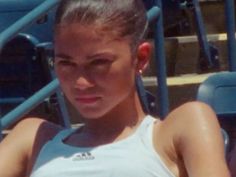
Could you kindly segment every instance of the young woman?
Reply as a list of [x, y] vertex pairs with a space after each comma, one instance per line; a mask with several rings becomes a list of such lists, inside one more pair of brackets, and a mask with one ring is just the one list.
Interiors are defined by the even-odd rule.
[[148, 63], [151, 48], [150, 44], [143, 40], [147, 24], [146, 13], [141, 0], [62, 0], [57, 10], [55, 25], [55, 68], [62, 89], [67, 98], [85, 119], [84, 125], [76, 130], [64, 130], [48, 122], [33, 117], [20, 122], [4, 140], [0, 145], [0, 177], [22, 177], [26, 176], [39, 177], [138, 177], [229, 177], [229, 175], [224, 156], [224, 148], [220, 128], [214, 113], [208, 106], [202, 103], [194, 102], [184, 104], [172, 112], [162, 121], [145, 114], [141, 106], [135, 84], [135, 78], [144, 71]]

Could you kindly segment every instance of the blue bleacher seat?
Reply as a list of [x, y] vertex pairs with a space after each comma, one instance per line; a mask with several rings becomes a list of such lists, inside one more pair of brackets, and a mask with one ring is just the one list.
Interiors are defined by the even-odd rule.
[[221, 72], [211, 76], [203, 82], [200, 86], [198, 90], [197, 96], [197, 100], [202, 101], [208, 104], [213, 108], [216, 113], [220, 118], [222, 117], [226, 118], [227, 117], [236, 117], [236, 72]]
[[[233, 142], [236, 142], [235, 131], [236, 133], [236, 72], [220, 72], [215, 74], [208, 77], [204, 82], [200, 84], [197, 95], [197, 100], [200, 101], [204, 102], [211, 106], [215, 112], [223, 129], [227, 131], [223, 133], [225, 141], [226, 151], [230, 151], [231, 147], [232, 149]], [[229, 137], [229, 142], [228, 140], [227, 133]]]

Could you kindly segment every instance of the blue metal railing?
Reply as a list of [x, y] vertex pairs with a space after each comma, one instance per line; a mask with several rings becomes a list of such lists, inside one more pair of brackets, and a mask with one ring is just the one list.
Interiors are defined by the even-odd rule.
[[155, 0], [155, 4], [154, 5], [160, 8], [161, 11], [158, 19], [156, 24], [155, 33], [155, 50], [156, 58], [155, 56], [156, 61], [156, 65], [157, 71], [156, 75], [158, 84], [157, 98], [158, 98], [159, 114], [160, 117], [163, 118], [166, 116], [169, 111], [169, 103], [168, 92], [166, 76], [166, 62], [165, 57], [166, 59], [165, 53], [164, 36], [163, 21], [162, 2], [161, 0]]
[[235, 31], [235, 7], [234, 0], [226, 0], [225, 3], [225, 15], [227, 34], [227, 42], [228, 48], [227, 46], [228, 52], [229, 69], [229, 71], [236, 71], [236, 48]]
[[199, 3], [199, 0], [192, 0], [192, 1], [194, 8], [194, 13], [195, 17], [196, 25], [197, 34], [200, 46], [205, 59], [208, 61], [208, 65], [210, 68], [214, 66], [213, 62], [211, 57], [210, 48], [207, 37], [206, 32], [204, 26], [203, 20]]
[[194, 17], [194, 21], [196, 25], [196, 31], [199, 45], [200, 49], [200, 58], [204, 59], [200, 62], [203, 62], [204, 67], [215, 69], [219, 69], [218, 52], [217, 48], [208, 42], [207, 35], [204, 25], [203, 19], [201, 11], [200, 4], [199, 0], [190, 0], [188, 1], [186, 0], [182, 2], [178, 2], [180, 3], [179, 6], [181, 9], [185, 9], [187, 8], [192, 10]]
[[56, 91], [59, 87], [59, 83], [57, 79], [54, 80], [31, 97], [18, 106], [12, 111], [7, 114], [1, 118], [1, 128], [4, 129], [8, 127], [12, 124], [19, 120], [19, 119], [42, 102], [48, 97], [52, 94], [56, 92]]
[[158, 19], [160, 15], [161, 11], [159, 7], [155, 6], [151, 8], [147, 13], [147, 17], [149, 22], [151, 22]]
[[[136, 79], [136, 84], [138, 91], [142, 106], [145, 113], [149, 113], [149, 114], [151, 113], [149, 99], [148, 101], [146, 89], [144, 87], [141, 76], [137, 76]], [[147, 13], [147, 18], [149, 22], [156, 20], [157, 20], [160, 15], [160, 11], [161, 12], [159, 7], [158, 7], [155, 6], [151, 8]]]
[[[57, 80], [54, 80], [26, 101], [13, 110], [3, 117], [1, 118], [0, 123], [0, 135], [2, 131], [2, 130], [6, 128], [15, 122], [22, 116], [39, 104], [46, 98], [49, 96], [53, 93], [57, 91], [59, 85]], [[45, 1], [26, 15], [12, 25], [1, 33], [0, 36], [0, 52], [5, 44], [13, 38], [22, 30], [31, 25], [31, 23], [32, 23], [37, 20], [37, 18], [43, 15], [53, 8], [58, 4], [60, 0], [48, 0], [46, 1]]]
[[22, 30], [27, 27], [32, 23], [37, 20], [37, 18], [43, 15], [56, 6], [60, 1], [61, 0], [46, 0], [41, 4], [19, 20], [15, 22], [15, 23], [5, 30], [0, 34], [0, 51], [5, 43], [7, 42], [20, 32]]
[[[46, 61], [47, 65], [47, 69], [49, 70], [51, 80], [57, 79], [56, 78], [56, 76], [53, 65], [53, 59], [54, 53], [53, 46], [52, 42], [47, 42], [37, 45], [38, 52], [40, 53], [40, 55], [42, 60]], [[56, 92], [57, 102], [60, 108], [60, 112], [58, 117], [60, 125], [61, 125], [64, 127], [71, 127], [69, 112], [68, 112], [64, 97], [63, 96], [61, 89], [57, 89]]]

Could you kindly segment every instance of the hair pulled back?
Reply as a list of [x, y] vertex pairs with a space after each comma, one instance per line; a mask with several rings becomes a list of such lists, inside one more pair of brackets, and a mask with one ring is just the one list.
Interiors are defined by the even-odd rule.
[[92, 25], [100, 31], [106, 34], [111, 34], [113, 38], [118, 38], [129, 37], [131, 40], [131, 45], [136, 46], [140, 40], [144, 37], [147, 25], [146, 11], [144, 6], [142, 0], [62, 0], [59, 4], [56, 14], [55, 23], [55, 28], [56, 32], [61, 25], [68, 25], [72, 23], [79, 23], [82, 25]]

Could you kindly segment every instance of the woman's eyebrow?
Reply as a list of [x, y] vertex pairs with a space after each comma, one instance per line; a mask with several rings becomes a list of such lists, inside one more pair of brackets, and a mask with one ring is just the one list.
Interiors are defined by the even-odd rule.
[[114, 58], [117, 56], [113, 54], [108, 52], [101, 52], [103, 53], [98, 53], [90, 55], [86, 58], [91, 59], [93, 59], [99, 57], [103, 57]]
[[61, 53], [55, 53], [55, 58], [59, 58], [71, 60], [73, 58], [71, 56]]

